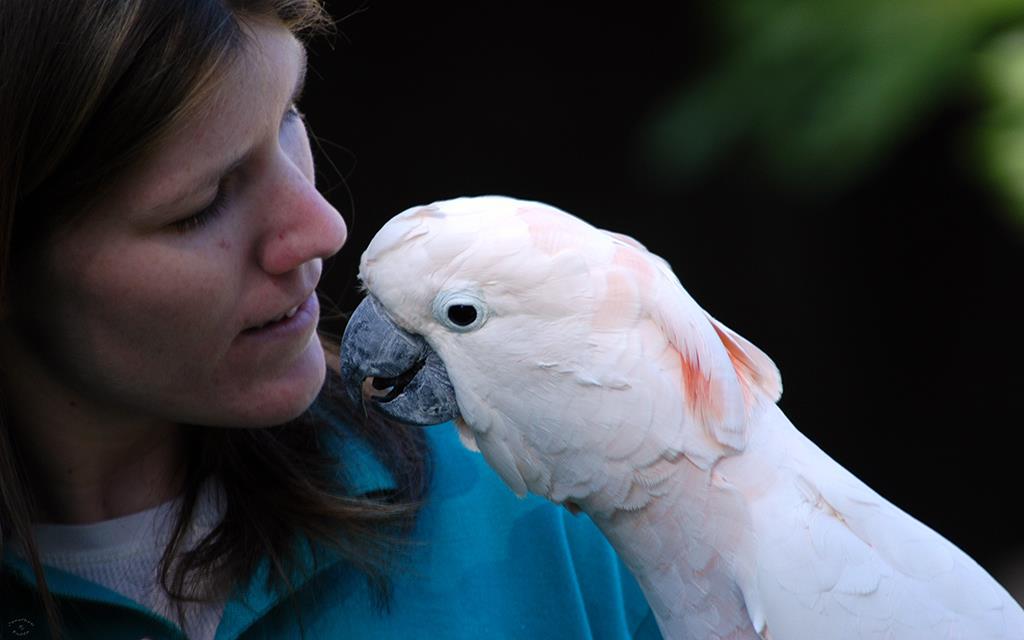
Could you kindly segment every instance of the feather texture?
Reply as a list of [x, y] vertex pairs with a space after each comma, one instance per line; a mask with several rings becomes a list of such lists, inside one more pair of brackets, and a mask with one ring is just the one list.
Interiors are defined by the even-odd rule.
[[[407, 210], [387, 223], [363, 255], [359, 277], [403, 329], [422, 335], [444, 362], [457, 397], [460, 434], [520, 496], [529, 491], [590, 514], [638, 578], [667, 638], [706, 639], [842, 640], [1024, 639], [1024, 612], [980, 566], [944, 538], [878, 495], [803, 436], [775, 405], [782, 391], [780, 375], [769, 356], [704, 311], [682, 287], [669, 265], [629, 237], [600, 230], [549, 205], [494, 196], [452, 200]], [[452, 325], [443, 315], [441, 299], [480, 300], [483, 320], [469, 329]]]

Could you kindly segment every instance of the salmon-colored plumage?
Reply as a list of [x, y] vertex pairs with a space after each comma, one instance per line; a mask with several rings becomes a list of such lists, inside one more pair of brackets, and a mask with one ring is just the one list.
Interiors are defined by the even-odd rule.
[[[804, 437], [776, 405], [782, 391], [778, 369], [765, 353], [707, 313], [686, 292], [667, 263], [627, 236], [602, 231], [552, 206], [497, 196], [455, 199], [407, 211], [387, 223], [364, 254], [360, 275], [370, 294], [406, 330], [419, 334], [442, 360], [458, 402], [460, 434], [518, 494], [529, 491], [588, 513], [637, 577], [667, 639], [698, 640], [1024, 640], [1024, 611], [988, 573], [953, 544], [879, 495]], [[484, 320], [468, 329], [451, 325], [439, 310], [447, 299], [477, 304]]]

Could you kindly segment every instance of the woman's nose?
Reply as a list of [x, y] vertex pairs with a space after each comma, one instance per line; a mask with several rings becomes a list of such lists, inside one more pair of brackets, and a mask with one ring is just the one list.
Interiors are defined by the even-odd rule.
[[268, 273], [281, 274], [288, 272], [315, 258], [326, 258], [338, 252], [347, 238], [347, 227], [341, 215], [323, 196], [303, 173], [292, 166], [287, 179], [279, 181], [263, 204], [267, 209], [259, 251], [259, 260], [262, 268]]

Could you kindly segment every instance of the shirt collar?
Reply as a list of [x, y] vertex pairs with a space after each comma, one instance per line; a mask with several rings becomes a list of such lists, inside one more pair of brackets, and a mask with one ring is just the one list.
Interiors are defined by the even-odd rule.
[[[310, 409], [316, 416], [332, 425], [338, 438], [332, 439], [331, 448], [338, 458], [340, 468], [346, 479], [349, 493], [356, 496], [378, 491], [395, 490], [397, 486], [396, 480], [379, 459], [367, 441], [354, 432], [351, 427], [317, 403]], [[282, 594], [268, 585], [269, 561], [263, 560], [248, 583], [236, 591], [227, 604], [221, 625], [226, 628], [218, 630], [218, 638], [232, 638], [241, 633], [280, 601]], [[107, 603], [137, 609], [141, 614], [150, 612], [124, 597], [70, 574], [51, 568], [45, 568], [47, 583], [55, 595]], [[341, 559], [336, 551], [303, 541], [298, 543], [296, 568], [292, 575], [292, 586], [295, 592], [325, 570], [337, 564]], [[25, 561], [4, 548], [3, 564], [29, 586], [35, 584], [34, 575]]]
[[[337, 455], [340, 467], [346, 478], [349, 494], [357, 496], [379, 491], [396, 490], [397, 486], [394, 476], [388, 471], [365, 439], [353, 432], [352, 428], [327, 409], [316, 403], [310, 409], [316, 417], [332, 425], [337, 438], [332, 440], [331, 450]], [[268, 611], [279, 603], [282, 596], [280, 592], [270, 587], [267, 580], [270, 570], [269, 563], [265, 558], [258, 567], [251, 580], [231, 597], [226, 606], [217, 638], [234, 638], [241, 634]], [[336, 550], [303, 540], [298, 543], [296, 568], [291, 577], [291, 585], [296, 592], [320, 574], [339, 563], [342, 559]]]

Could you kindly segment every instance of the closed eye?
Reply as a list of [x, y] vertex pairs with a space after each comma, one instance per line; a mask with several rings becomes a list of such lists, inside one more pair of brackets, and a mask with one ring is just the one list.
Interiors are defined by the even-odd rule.
[[204, 226], [213, 220], [223, 212], [226, 207], [227, 195], [222, 181], [213, 200], [199, 211], [188, 217], [175, 222], [171, 225], [174, 230], [181, 233], [188, 233]]
[[[218, 186], [218, 190], [213, 200], [199, 211], [188, 217], [177, 221], [171, 224], [172, 229], [181, 233], [186, 233], [201, 228], [212, 221], [225, 210], [227, 202], [227, 192], [224, 186], [225, 179]], [[281, 126], [294, 121], [304, 122], [304, 115], [298, 108], [297, 103], [292, 102], [282, 118]]]
[[297, 119], [304, 120], [305, 118], [304, 114], [298, 109], [297, 103], [292, 102], [282, 118], [282, 125], [287, 122]]

